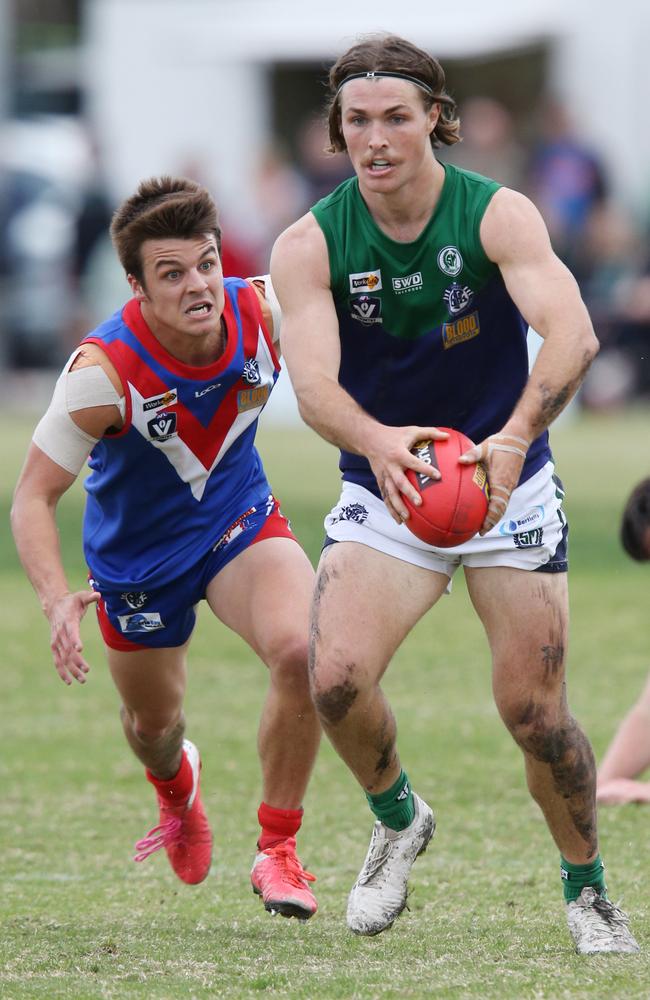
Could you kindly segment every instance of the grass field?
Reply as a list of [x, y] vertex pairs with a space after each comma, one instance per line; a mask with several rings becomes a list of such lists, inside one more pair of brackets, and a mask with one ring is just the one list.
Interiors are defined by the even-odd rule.
[[[219, 997], [358, 998], [649, 998], [650, 990], [649, 810], [642, 807], [609, 808], [601, 812], [601, 841], [612, 898], [628, 910], [643, 952], [637, 956], [579, 958], [573, 952], [565, 922], [556, 850], [524, 786], [521, 758], [491, 704], [488, 652], [462, 583], [408, 636], [384, 682], [398, 719], [401, 756], [418, 792], [437, 810], [438, 830], [429, 850], [415, 866], [408, 912], [386, 933], [375, 939], [356, 939], [344, 927], [345, 899], [366, 851], [372, 823], [363, 795], [329, 747], [324, 744], [307, 798], [300, 848], [304, 864], [318, 875], [319, 914], [306, 925], [267, 916], [249, 888], [248, 874], [255, 841], [259, 783], [255, 736], [265, 682], [263, 669], [243, 644], [203, 612], [193, 642], [187, 710], [190, 735], [202, 749], [204, 798], [216, 838], [214, 870], [203, 886], [187, 887], [176, 880], [161, 854], [138, 866], [131, 862], [132, 845], [156, 820], [153, 795], [124, 742], [93, 616], [85, 622], [84, 635], [92, 672], [87, 686], [68, 689], [58, 679], [49, 658], [47, 626], [15, 556], [7, 525], [10, 494], [32, 429], [28, 420], [3, 414], [0, 581], [2, 747], [0, 813], [1, 899], [0, 998], [133, 998], [151, 1000]], [[554, 447], [571, 527], [572, 631], [569, 678], [570, 702], [600, 757], [620, 717], [638, 693], [650, 666], [649, 569], [630, 562], [618, 548], [617, 529], [622, 501], [634, 482], [649, 472], [648, 411], [605, 418], [581, 418], [556, 429]], [[263, 432], [259, 441], [275, 490], [313, 560], [318, 557], [323, 513], [337, 495], [336, 453], [305, 430]], [[85, 578], [79, 541], [82, 490], [76, 488], [64, 499], [60, 520], [63, 550], [72, 585], [81, 587]]]

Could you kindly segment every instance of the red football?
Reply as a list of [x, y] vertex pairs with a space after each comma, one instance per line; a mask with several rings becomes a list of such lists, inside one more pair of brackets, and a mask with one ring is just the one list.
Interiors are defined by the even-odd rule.
[[450, 547], [462, 544], [472, 538], [480, 528], [485, 518], [488, 505], [488, 486], [486, 470], [482, 463], [467, 465], [459, 464], [458, 457], [473, 446], [473, 442], [461, 432], [451, 428], [440, 427], [450, 435], [444, 440], [418, 442], [412, 449], [412, 453], [425, 462], [437, 468], [441, 474], [439, 481], [406, 469], [407, 476], [422, 498], [422, 505], [416, 508], [407, 498], [403, 498], [410, 515], [405, 525], [421, 540], [437, 547]]

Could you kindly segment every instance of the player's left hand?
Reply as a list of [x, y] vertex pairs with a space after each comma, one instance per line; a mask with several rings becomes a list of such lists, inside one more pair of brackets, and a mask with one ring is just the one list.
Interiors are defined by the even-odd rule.
[[489, 501], [486, 517], [478, 534], [482, 536], [488, 532], [504, 517], [512, 491], [518, 483], [530, 442], [516, 435], [501, 433], [490, 436], [460, 456], [458, 461], [463, 464], [474, 464], [480, 461], [484, 464], [487, 473], [489, 489]]

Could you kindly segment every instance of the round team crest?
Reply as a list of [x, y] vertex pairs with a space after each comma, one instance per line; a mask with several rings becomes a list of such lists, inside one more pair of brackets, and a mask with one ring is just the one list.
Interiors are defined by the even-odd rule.
[[243, 373], [243, 378], [246, 383], [250, 385], [257, 385], [261, 380], [259, 369], [259, 364], [255, 358], [250, 358], [245, 361]]
[[457, 248], [452, 246], [445, 246], [439, 253], [437, 259], [438, 266], [443, 273], [453, 277], [457, 276], [463, 268], [463, 260], [462, 256]]

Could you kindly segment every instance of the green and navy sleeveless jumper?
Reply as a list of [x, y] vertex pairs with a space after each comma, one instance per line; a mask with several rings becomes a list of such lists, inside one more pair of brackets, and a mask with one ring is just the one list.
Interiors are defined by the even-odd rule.
[[[435, 211], [420, 236], [413, 242], [399, 243], [380, 231], [361, 196], [356, 177], [347, 180], [311, 209], [325, 237], [328, 249], [332, 292], [338, 317], [341, 343], [340, 384], [371, 416], [388, 425], [452, 426], [478, 442], [501, 429], [511, 414], [528, 378], [527, 325], [507, 292], [498, 267], [486, 257], [478, 232], [487, 206], [500, 184], [476, 174], [445, 164], [445, 180]], [[378, 486], [366, 458], [342, 450], [340, 466], [344, 479], [360, 484], [379, 496]], [[519, 482], [525, 482], [551, 458], [546, 431], [531, 444]]]

